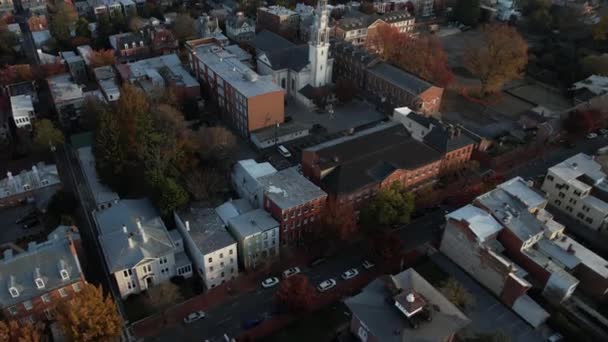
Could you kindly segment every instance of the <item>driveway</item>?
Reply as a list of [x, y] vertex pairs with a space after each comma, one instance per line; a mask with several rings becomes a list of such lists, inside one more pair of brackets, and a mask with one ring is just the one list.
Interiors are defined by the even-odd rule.
[[38, 234], [44, 230], [43, 224], [41, 223], [29, 229], [24, 229], [22, 224], [15, 224], [16, 220], [20, 219], [35, 209], [34, 205], [29, 204], [0, 209], [0, 222], [2, 222], [2, 228], [0, 231], [0, 244], [9, 243], [13, 243], [23, 237]]
[[474, 333], [491, 333], [501, 329], [508, 336], [512, 342], [525, 342], [544, 341], [543, 337], [539, 331], [535, 330], [518, 316], [503, 304], [486, 289], [461, 269], [442, 253], [438, 252], [431, 255], [431, 260], [445, 272], [449, 274], [464, 286], [475, 298], [475, 304], [471, 311], [467, 313], [472, 322], [470, 328]]

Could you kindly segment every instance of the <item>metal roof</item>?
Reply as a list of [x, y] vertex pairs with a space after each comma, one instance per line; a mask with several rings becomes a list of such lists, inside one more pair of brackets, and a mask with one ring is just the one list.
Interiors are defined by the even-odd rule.
[[273, 229], [278, 229], [279, 224], [269, 213], [262, 209], [256, 209], [230, 219], [229, 224], [237, 235], [239, 235], [239, 240], [247, 238], [247, 237]]
[[195, 205], [183, 210], [178, 211], [177, 215], [184, 224], [187, 222], [190, 229], [189, 234], [192, 239], [203, 255], [214, 252], [220, 249], [227, 247], [236, 243], [235, 239], [228, 232], [224, 223], [214, 208], [206, 208]]
[[485, 242], [487, 238], [497, 233], [503, 229], [502, 225], [495, 220], [492, 216], [485, 211], [472, 205], [467, 205], [459, 209], [448, 214], [447, 218], [459, 221], [465, 221], [469, 224], [469, 229], [476, 235], [480, 243]]
[[387, 81], [411, 94], [419, 95], [433, 86], [433, 85], [423, 80], [412, 74], [385, 62], [382, 62], [368, 68], [369, 72]]
[[327, 196], [325, 192], [298, 172], [297, 167], [292, 167], [258, 178], [258, 180], [264, 189], [265, 196], [275, 203], [279, 208], [283, 209], [292, 208], [309, 202]]

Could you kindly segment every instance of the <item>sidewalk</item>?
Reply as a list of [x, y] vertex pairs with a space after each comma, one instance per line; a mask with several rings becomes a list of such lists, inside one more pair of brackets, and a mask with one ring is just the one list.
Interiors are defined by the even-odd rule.
[[242, 274], [236, 279], [206, 291], [205, 292], [176, 305], [165, 311], [164, 315], [161, 313], [154, 314], [131, 324], [131, 331], [133, 335], [138, 338], [142, 338], [154, 336], [164, 329], [181, 323], [183, 318], [190, 313], [199, 310], [207, 311], [213, 308], [221, 305], [229, 301], [237, 299], [259, 288], [260, 282], [270, 274], [279, 272], [292, 266], [304, 264], [309, 262], [310, 257], [306, 255], [305, 251], [300, 251], [289, 260], [281, 261], [270, 271], [261, 271], [249, 274]]

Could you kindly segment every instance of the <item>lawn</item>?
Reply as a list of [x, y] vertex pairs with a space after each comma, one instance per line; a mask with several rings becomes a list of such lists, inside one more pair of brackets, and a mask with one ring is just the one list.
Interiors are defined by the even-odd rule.
[[340, 329], [348, 324], [350, 319], [346, 313], [350, 311], [341, 303], [323, 309], [298, 320], [275, 334], [264, 339], [261, 341], [268, 342], [277, 342], [281, 341], [300, 342], [308, 342], [312, 341], [319, 342], [325, 342], [332, 341], [335, 337]]

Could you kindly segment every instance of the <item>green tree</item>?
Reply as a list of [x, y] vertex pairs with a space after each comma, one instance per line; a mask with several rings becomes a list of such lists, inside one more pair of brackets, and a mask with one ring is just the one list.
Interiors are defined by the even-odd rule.
[[453, 278], [450, 278], [441, 285], [440, 290], [445, 297], [451, 302], [462, 310], [466, 310], [471, 308], [474, 305], [475, 299], [472, 295], [463, 285]]
[[76, 23], [75, 30], [75, 32], [76, 36], [80, 37], [91, 38], [92, 34], [89, 28], [89, 23], [84, 17], [80, 17]]
[[155, 312], [160, 311], [164, 320], [166, 311], [170, 307], [179, 303], [184, 299], [178, 286], [170, 282], [165, 282], [148, 288], [145, 299], [145, 304], [150, 312]]
[[370, 201], [367, 207], [361, 211], [361, 221], [365, 227], [374, 229], [378, 226], [385, 227], [401, 224], [406, 224], [410, 222], [410, 217], [414, 209], [414, 195], [410, 192], [406, 191], [401, 183], [395, 181], [393, 184], [380, 190]]
[[112, 17], [111, 24], [112, 22], [112, 32], [118, 32], [127, 31], [128, 27], [128, 22], [124, 15], [123, 15], [122, 11], [116, 11]]
[[97, 40], [96, 44], [98, 48], [101, 48], [109, 46], [109, 42], [108, 37], [113, 33], [113, 29], [112, 24], [109, 18], [106, 14], [98, 16], [96, 30]]
[[188, 193], [185, 190], [174, 178], [164, 177], [156, 182], [155, 193], [156, 191], [155, 201], [156, 205], [163, 216], [171, 215], [174, 210], [187, 204], [189, 199]]
[[124, 127], [121, 126], [120, 119], [116, 111], [112, 110], [101, 110], [97, 115], [97, 120], [93, 150], [95, 155], [97, 172], [101, 181], [117, 191], [120, 188], [123, 180], [122, 176], [128, 167], [128, 162], [126, 150], [126, 146], [121, 142], [121, 131]]
[[473, 26], [477, 25], [481, 13], [480, 4], [480, 0], [458, 0], [458, 1], [454, 10], [454, 15], [456, 20], [465, 25]]
[[177, 15], [173, 29], [173, 32], [176, 38], [181, 42], [194, 37], [196, 33], [194, 19], [190, 15], [186, 13], [182, 13]]
[[34, 122], [34, 139], [33, 141], [36, 148], [41, 151], [48, 150], [53, 147], [61, 146], [64, 142], [64, 137], [62, 132], [58, 129], [55, 126], [50, 120], [46, 119], [42, 119]]
[[14, 51], [13, 47], [17, 44], [17, 37], [13, 32], [9, 30], [7, 25], [3, 22], [0, 22], [0, 55], [13, 55]]
[[581, 68], [584, 76], [597, 75], [608, 76], [608, 54], [604, 54], [602, 55], [591, 55], [586, 57], [581, 60]]
[[66, 44], [70, 39], [70, 29], [76, 22], [78, 16], [73, 6], [69, 2], [58, 1], [53, 6], [53, 10], [50, 15], [50, 23], [49, 28], [52, 35], [59, 43]]
[[102, 288], [89, 284], [84, 284], [81, 290], [69, 301], [63, 301], [57, 308], [57, 312], [56, 319], [69, 341], [80, 341], [84, 342], [103, 341], [119, 341], [123, 323], [112, 297], [104, 294]]

